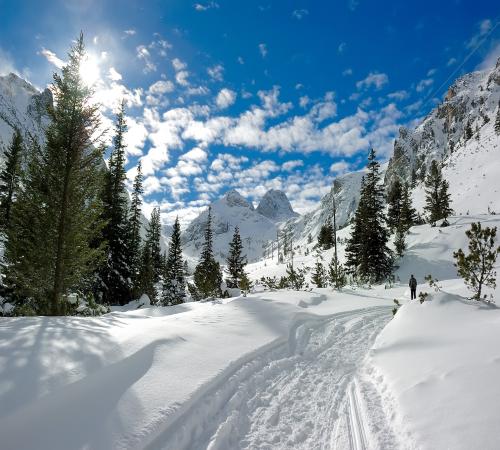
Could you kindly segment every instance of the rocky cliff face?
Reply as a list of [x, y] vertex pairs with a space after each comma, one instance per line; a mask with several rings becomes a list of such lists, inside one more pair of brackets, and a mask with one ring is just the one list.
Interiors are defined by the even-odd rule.
[[389, 163], [385, 178], [388, 188], [397, 176], [405, 181], [419, 182], [424, 179], [428, 168], [433, 159], [444, 162], [472, 139], [480, 140], [482, 132], [486, 130], [485, 126], [494, 119], [500, 96], [500, 60], [493, 69], [469, 73], [457, 79], [449, 89], [443, 102], [436, 107], [414, 130], [400, 129], [399, 135], [394, 144], [394, 153]]
[[5, 76], [0, 76], [0, 150], [9, 144], [13, 133], [16, 128], [19, 129], [26, 142], [32, 139], [36, 139], [40, 143], [44, 141], [44, 127], [48, 124], [49, 120], [47, 113], [47, 106], [52, 105], [52, 95], [50, 90], [46, 89], [41, 93], [32, 85], [15, 74], [10, 74]]
[[285, 193], [280, 190], [270, 189], [261, 200], [257, 208], [257, 212], [266, 217], [274, 222], [280, 222], [298, 216], [298, 215], [293, 209]]

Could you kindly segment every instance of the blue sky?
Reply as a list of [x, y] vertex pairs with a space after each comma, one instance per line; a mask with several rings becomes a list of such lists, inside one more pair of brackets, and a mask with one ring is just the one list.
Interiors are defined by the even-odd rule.
[[170, 223], [178, 213], [184, 223], [197, 215], [208, 203], [233, 187], [256, 202], [268, 188], [284, 189], [298, 212], [307, 212], [329, 188], [335, 176], [364, 166], [367, 150], [373, 145], [382, 160], [389, 158], [399, 126], [412, 126], [440, 100], [451, 82], [462, 73], [491, 66], [500, 54], [499, 8], [495, 1], [423, 1], [415, 2], [352, 0], [330, 1], [189, 1], [181, 0], [135, 1], [62, 0], [41, 2], [0, 0], [0, 73], [15, 71], [42, 89], [51, 81], [51, 73], [63, 64], [71, 41], [83, 30], [89, 55], [83, 74], [88, 83], [92, 82], [108, 128], [120, 98], [127, 100], [129, 118], [128, 151], [128, 175], [133, 178], [137, 161], [141, 158], [146, 177], [145, 211], [160, 205], [164, 221]]

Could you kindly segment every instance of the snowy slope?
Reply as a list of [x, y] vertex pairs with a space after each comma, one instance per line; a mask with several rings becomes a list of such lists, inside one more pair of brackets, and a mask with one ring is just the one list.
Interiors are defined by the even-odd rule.
[[[234, 232], [234, 228], [238, 225], [243, 243], [245, 253], [249, 261], [255, 261], [262, 257], [264, 247], [269, 240], [275, 239], [280, 217], [288, 217], [297, 215], [292, 210], [288, 208], [289, 204], [288, 200], [281, 191], [273, 191], [263, 199], [264, 203], [257, 209], [236, 190], [230, 190], [221, 198], [211, 204], [214, 236], [214, 252], [217, 259], [223, 263], [227, 257], [228, 245]], [[208, 209], [191, 222], [182, 236], [184, 244], [183, 251], [193, 262], [198, 259], [204, 240], [204, 232], [208, 213]]]

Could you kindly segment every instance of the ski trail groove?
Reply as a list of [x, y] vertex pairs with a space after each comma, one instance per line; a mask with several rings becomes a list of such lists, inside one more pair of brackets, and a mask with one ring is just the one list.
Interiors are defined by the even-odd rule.
[[[390, 307], [373, 307], [360, 310], [337, 314], [324, 319], [311, 318], [295, 327], [289, 342], [258, 356], [252, 361], [245, 364], [197, 403], [182, 419], [182, 426], [165, 430], [148, 448], [155, 449], [265, 450], [290, 448], [305, 449], [323, 449], [338, 448], [367, 449], [368, 445], [362, 416], [353, 383], [353, 377], [376, 336], [390, 319]], [[348, 436], [341, 422], [350, 420]], [[349, 444], [341, 443], [347, 439]]]

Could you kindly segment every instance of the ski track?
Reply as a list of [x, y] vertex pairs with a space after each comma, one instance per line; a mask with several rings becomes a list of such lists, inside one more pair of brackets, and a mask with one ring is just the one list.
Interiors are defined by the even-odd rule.
[[[371, 382], [365, 378], [362, 389], [355, 377], [376, 336], [390, 319], [390, 307], [373, 307], [323, 318], [304, 320], [291, 331], [289, 341], [259, 356], [242, 366], [205, 396], [183, 415], [175, 426], [171, 426], [158, 436], [148, 448], [153, 449], [225, 450], [318, 449], [339, 449], [398, 448], [381, 401], [369, 399], [370, 406], [379, 409], [375, 413], [365, 408], [359, 392], [369, 393]], [[381, 436], [372, 436], [370, 429], [384, 430]]]

